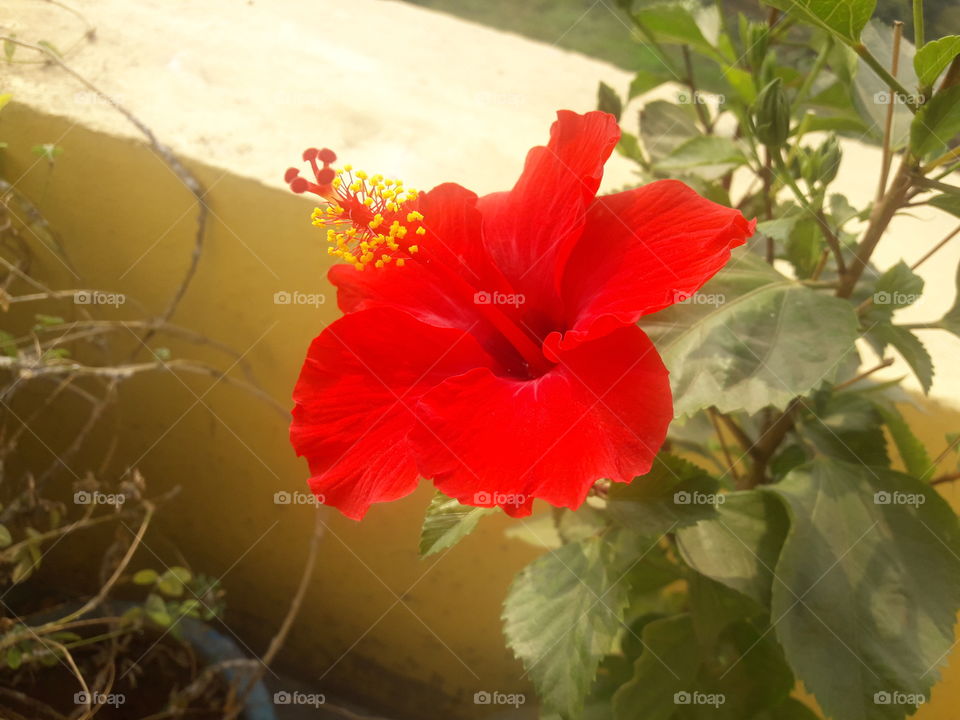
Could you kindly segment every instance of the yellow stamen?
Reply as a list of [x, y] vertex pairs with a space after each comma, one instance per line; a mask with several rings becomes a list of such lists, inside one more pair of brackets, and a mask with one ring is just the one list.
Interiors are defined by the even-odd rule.
[[314, 209], [311, 215], [312, 224], [327, 228], [328, 254], [351, 264], [360, 271], [371, 265], [379, 269], [393, 262], [400, 268], [420, 250], [417, 245], [406, 246], [405, 239], [412, 229], [418, 236], [426, 233], [420, 223], [425, 219], [414, 204], [419, 192], [404, 187], [402, 181], [385, 178], [378, 174], [372, 176], [361, 170], [354, 171], [351, 165], [344, 165], [332, 181], [328, 207]]

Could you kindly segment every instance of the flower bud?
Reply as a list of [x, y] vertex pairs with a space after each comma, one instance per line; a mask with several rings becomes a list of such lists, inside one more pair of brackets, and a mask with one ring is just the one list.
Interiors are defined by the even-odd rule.
[[782, 147], [788, 138], [790, 129], [790, 110], [788, 101], [782, 87], [782, 82], [781, 78], [776, 78], [765, 86], [758, 96], [754, 104], [754, 110], [757, 139], [763, 144], [769, 147], [776, 148]]
[[821, 157], [820, 169], [821, 171], [820, 182], [825, 186], [835, 179], [839, 169], [842, 153], [840, 146], [835, 135], [830, 135], [827, 140], [823, 143], [819, 149], [819, 153]]

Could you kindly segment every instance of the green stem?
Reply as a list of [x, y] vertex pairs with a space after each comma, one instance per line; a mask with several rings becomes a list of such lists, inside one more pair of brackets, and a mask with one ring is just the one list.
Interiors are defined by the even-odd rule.
[[833, 37], [828, 35], [825, 43], [824, 43], [803, 83], [798, 91], [793, 103], [794, 107], [800, 107], [806, 101], [815, 81], [827, 62], [828, 55], [833, 46]]
[[958, 164], [953, 164], [941, 170], [942, 171], [932, 178], [935, 181], [939, 181], [955, 172], [960, 169], [960, 163], [956, 163]]
[[915, 178], [916, 184], [928, 188], [939, 190], [944, 193], [951, 195], [960, 195], [960, 187], [952, 185], [928, 178], [920, 176]]
[[923, 7], [923, 0], [913, 0], [914, 41], [915, 48], [919, 50], [925, 44], [925, 33]]
[[850, 298], [874, 251], [896, 212], [903, 206], [914, 179], [913, 171], [916, 161], [910, 155], [904, 155], [900, 167], [887, 191], [879, 202], [874, 203], [866, 230], [857, 246], [847, 272], [840, 277], [840, 282], [836, 295], [842, 298]]
[[[895, 104], [892, 100], [888, 105], [885, 120], [882, 148], [882, 160], [880, 177], [876, 194], [875, 201], [879, 202], [886, 190], [892, 158], [892, 132]], [[891, 76], [896, 77], [898, 70], [903, 23], [898, 21], [894, 25], [894, 31], [891, 68]]]
[[631, 19], [638, 30], [646, 42], [654, 51], [658, 58], [668, 70], [679, 82], [683, 82], [682, 74], [679, 69], [674, 64], [661, 45], [643, 22], [638, 19], [635, 15], [631, 14]]
[[113, 631], [90, 637], [64, 644], [64, 647], [71, 649], [97, 643], [115, 637], [120, 637], [129, 634], [134, 631], [130, 628]]
[[863, 43], [858, 43], [852, 46], [854, 50], [881, 79], [887, 84], [889, 88], [900, 95], [911, 112], [916, 113], [918, 108], [917, 102], [907, 90], [870, 52]]
[[734, 35], [729, 21], [724, 3], [724, 0], [715, 0], [715, 5], [718, 15], [721, 28], [721, 32], [733, 42]]
[[921, 169], [921, 173], [926, 174], [935, 169], [943, 165], [954, 161], [960, 158], [960, 147], [956, 147], [928, 164]]
[[824, 239], [834, 256], [838, 273], [842, 276], [846, 271], [846, 265], [839, 240], [829, 225], [821, 207], [813, 207], [796, 184], [785, 163], [780, 149], [775, 149], [773, 154], [776, 167], [780, 175], [779, 179], [791, 190], [800, 205], [817, 219], [820, 231]]

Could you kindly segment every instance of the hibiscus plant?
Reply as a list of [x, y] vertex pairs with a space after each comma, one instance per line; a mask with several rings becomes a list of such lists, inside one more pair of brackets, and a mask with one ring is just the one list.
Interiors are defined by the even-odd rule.
[[[924, 283], [915, 271], [951, 238], [921, 256], [904, 245], [903, 260], [882, 271], [871, 261], [878, 243], [903, 241], [887, 229], [896, 215], [923, 204], [960, 218], [960, 187], [952, 181], [960, 154], [951, 142], [960, 130], [960, 36], [925, 42], [922, 2], [914, 1], [914, 43], [872, 19], [874, 0], [772, 0], [750, 16], [713, 5], [619, 1], [620, 10], [636, 30], [643, 65], [625, 95], [601, 84], [598, 112], [559, 112], [547, 145], [532, 149], [514, 189], [481, 197], [454, 183], [425, 192], [342, 165], [328, 149], [304, 152], [314, 179], [289, 169], [290, 188], [322, 198], [312, 222], [325, 230], [342, 315], [313, 341], [294, 393], [293, 445], [309, 462], [312, 489], [322, 501], [359, 520], [373, 504], [408, 496], [424, 477], [437, 488], [419, 539], [422, 555], [448, 551], [487, 514], [502, 511], [518, 519], [509, 533], [544, 548], [544, 553], [517, 576], [504, 603], [505, 637], [538, 692], [542, 718], [648, 720], [679, 718], [889, 720], [906, 717], [927, 701], [951, 648], [960, 593], [960, 535], [955, 514], [933, 486], [955, 480], [955, 434], [933, 449], [922, 445], [899, 410], [908, 396], [897, 381], [881, 381], [873, 374], [901, 356], [925, 393], [932, 386], [933, 364], [914, 326], [898, 322], [896, 311], [920, 299]], [[840, 137], [879, 145], [875, 201], [855, 206], [836, 182], [843, 154]], [[604, 163], [614, 151], [637, 163], [636, 186], [597, 197]], [[949, 313], [922, 328], [960, 334], [960, 300]], [[661, 85], [660, 99], [642, 103], [638, 122], [624, 114], [624, 104]], [[529, 518], [536, 498], [553, 508]]]

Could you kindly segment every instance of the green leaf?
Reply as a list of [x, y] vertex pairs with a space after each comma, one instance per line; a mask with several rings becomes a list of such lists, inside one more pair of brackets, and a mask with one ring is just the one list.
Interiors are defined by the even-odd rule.
[[960, 265], [958, 265], [955, 282], [956, 290], [956, 294], [953, 306], [947, 312], [941, 319], [931, 325], [950, 332], [960, 337]]
[[159, 576], [155, 570], [151, 569], [144, 569], [135, 573], [132, 579], [135, 585], [152, 585], [158, 580]]
[[790, 234], [786, 247], [786, 257], [793, 266], [797, 277], [805, 279], [811, 277], [819, 263], [824, 243], [822, 234], [818, 221], [813, 217], [808, 215], [798, 221]]
[[960, 36], [949, 35], [927, 43], [917, 50], [914, 60], [914, 67], [921, 87], [931, 87], [939, 76], [960, 52]]
[[761, 622], [740, 621], [725, 629], [718, 639], [710, 661], [704, 662], [697, 684], [701, 693], [724, 698], [715, 709], [707, 703], [701, 706], [710, 712], [696, 715], [699, 720], [734, 720], [753, 719], [756, 713], [772, 706], [777, 706], [787, 699], [795, 684], [794, 677], [774, 634]]
[[796, 396], [805, 394], [825, 381], [833, 379], [842, 360], [854, 351], [858, 321], [850, 303], [813, 290], [785, 277], [750, 251], [738, 251], [722, 271], [689, 300], [643, 319], [642, 326], [656, 343], [670, 372], [676, 413], [680, 417], [714, 405], [722, 412], [744, 410], [752, 414], [769, 405], [782, 409]]
[[666, 173], [675, 173], [696, 170], [699, 175], [712, 179], [720, 177], [736, 167], [746, 164], [747, 159], [736, 142], [728, 138], [713, 136], [699, 136], [686, 141], [655, 165], [656, 169]]
[[[896, 150], [907, 144], [914, 115], [906, 101], [910, 99], [919, 101], [918, 97], [906, 98], [891, 91], [887, 80], [883, 79], [861, 58], [856, 59], [856, 74], [852, 80], [854, 105], [859, 114], [869, 124], [869, 131], [873, 139], [878, 141], [882, 138], [888, 114], [893, 107], [893, 123], [891, 129], [891, 149]], [[883, 67], [890, 68], [893, 61], [892, 31], [888, 24], [873, 19], [865, 28], [861, 37], [862, 42]], [[917, 80], [913, 70], [914, 50], [912, 43], [904, 41], [900, 44], [898, 80], [904, 88], [913, 88], [917, 86]], [[849, 104], [851, 83], [841, 84], [840, 90], [845, 92]]]
[[940, 194], [930, 198], [927, 202], [930, 205], [960, 218], [960, 196], [956, 195]]
[[645, 165], [645, 159], [637, 136], [623, 131], [616, 147], [617, 152], [623, 156], [636, 162], [641, 165]]
[[631, 603], [645, 595], [655, 593], [667, 585], [683, 578], [681, 566], [668, 555], [659, 539], [652, 541], [639, 535], [627, 532], [619, 537], [633, 538], [632, 544], [640, 547], [639, 556], [630, 558], [631, 563], [625, 579], [629, 586]]
[[590, 538], [543, 555], [523, 570], [513, 582], [504, 605], [504, 629], [508, 644], [523, 663], [536, 688], [545, 708], [569, 719], [578, 718], [602, 657], [611, 651], [621, 625], [628, 598], [628, 584], [620, 581], [625, 569], [615, 556], [615, 549], [608, 539]]
[[199, 617], [202, 604], [200, 601], [195, 598], [191, 598], [181, 602], [178, 611], [178, 615], [187, 615], [193, 617]]
[[686, 45], [710, 57], [719, 58], [719, 54], [710, 44], [704, 36], [692, 14], [688, 9], [679, 4], [658, 5], [640, 10], [633, 15], [637, 21], [641, 24], [662, 44]]
[[697, 639], [691, 617], [687, 614], [656, 620], [645, 625], [642, 632], [642, 644], [644, 651], [634, 664], [634, 676], [615, 693], [613, 701], [613, 716], [615, 720], [670, 720], [677, 711], [674, 694], [689, 691], [694, 682], [700, 662], [697, 650]]
[[802, 417], [796, 427], [799, 437], [808, 443], [820, 454], [851, 462], [860, 462], [870, 465], [889, 467], [890, 462], [886, 449], [886, 440], [882, 428], [882, 417], [871, 401], [855, 393], [842, 393], [822, 392], [815, 395], [813, 412]]
[[187, 568], [179, 566], [174, 566], [169, 568], [166, 574], [176, 578], [180, 582], [185, 585], [191, 581], [193, 577], [192, 572]]
[[63, 317], [37, 313], [34, 316], [36, 322], [39, 327], [50, 327], [60, 325], [64, 323]]
[[925, 283], [922, 278], [914, 272], [901, 260], [882, 274], [874, 284], [872, 300], [874, 308], [885, 310], [887, 320], [894, 310], [906, 307], [914, 303], [921, 297]]
[[630, 84], [627, 99], [631, 100], [675, 78], [667, 72], [660, 72], [645, 70], [639, 70], [634, 77]]
[[761, 612], [762, 608], [749, 598], [725, 585], [698, 573], [693, 573], [689, 581], [689, 596], [690, 608], [694, 625], [701, 647], [709, 649], [714, 649], [723, 632], [736, 623]]
[[717, 518], [701, 521], [693, 526], [680, 530], [677, 535], [678, 547], [686, 563], [696, 571], [745, 595], [765, 607], [770, 607], [771, 590], [774, 580], [774, 570], [787, 529], [787, 517], [777, 502], [758, 491], [743, 491], [725, 494], [726, 501], [719, 507]]
[[144, 613], [143, 608], [139, 607], [131, 607], [122, 614], [121, 619], [128, 624], [134, 624], [138, 623], [142, 620]]
[[481, 517], [494, 512], [493, 508], [474, 507], [461, 504], [456, 500], [437, 492], [426, 512], [421, 532], [419, 548], [420, 557], [423, 558], [453, 546], [475, 529]]
[[610, 114], [614, 116], [619, 123], [623, 108], [622, 100], [615, 90], [605, 83], [600, 82], [598, 90], [598, 102], [597, 109]]
[[609, 491], [608, 511], [616, 523], [652, 537], [659, 536], [716, 514], [717, 502], [722, 502], [723, 496], [718, 495], [719, 483], [705, 471], [693, 464], [665, 453], [659, 453], [650, 472], [629, 484], [613, 483]]
[[918, 157], [925, 158], [946, 150], [948, 144], [960, 130], [960, 86], [955, 86], [935, 95], [919, 109], [912, 122], [910, 138], [911, 149]]
[[800, 444], [790, 444], [780, 450], [770, 464], [770, 472], [774, 481], [778, 481], [784, 477], [790, 471], [808, 461], [810, 457], [807, 451]]
[[842, 228], [846, 223], [860, 215], [860, 211], [851, 205], [849, 201], [844, 195], [837, 193], [832, 193], [829, 198], [830, 217], [838, 228]]
[[173, 623], [173, 618], [169, 613], [165, 602], [161, 596], [151, 593], [147, 598], [144, 607], [144, 612], [149, 619], [161, 627], [168, 627]]
[[658, 100], [645, 105], [640, 114], [639, 128], [643, 145], [652, 161], [657, 162], [665, 158], [676, 148], [689, 139], [700, 135], [696, 122], [695, 110], [692, 105], [676, 105], [662, 100]]
[[15, 670], [21, 666], [23, 652], [17, 645], [13, 645], [6, 651], [6, 664], [10, 669]]
[[915, 477], [923, 479], [931, 469], [932, 465], [929, 455], [924, 445], [916, 436], [902, 415], [893, 403], [884, 403], [875, 401], [875, 406], [883, 419], [888, 429], [907, 472]]
[[772, 616], [779, 618], [774, 629], [792, 667], [828, 716], [850, 720], [898, 720], [913, 710], [902, 701], [888, 704], [875, 703], [875, 693], [899, 693], [925, 699], [937, 678], [936, 666], [943, 662], [954, 641], [953, 627], [960, 600], [960, 535], [955, 514], [934, 489], [906, 475], [822, 458], [791, 473], [784, 481], [763, 490], [783, 500], [792, 522], [775, 570], [779, 581], [773, 588]]
[[[870, 132], [870, 128], [859, 118], [847, 116], [825, 116], [808, 114], [803, 121], [804, 132], [833, 131], [845, 133], [854, 133], [861, 136], [866, 135]], [[794, 134], [799, 129], [799, 125], [794, 128]]]
[[188, 569], [180, 567], [175, 567], [169, 569], [160, 576], [156, 584], [157, 590], [165, 595], [172, 597], [180, 597], [183, 593], [185, 586], [190, 580], [192, 576]]
[[12, 544], [12, 537], [10, 532], [8, 528], [4, 525], [0, 523], [0, 549], [8, 547]]
[[924, 345], [913, 332], [904, 327], [893, 325], [887, 322], [879, 322], [868, 331], [867, 338], [880, 354], [888, 345], [893, 347], [897, 350], [912, 369], [926, 395], [932, 386], [934, 371], [932, 360]]
[[724, 72], [731, 87], [745, 105], [752, 105], [757, 96], [757, 89], [754, 80], [753, 75], [749, 72], [739, 68], [730, 66], [725, 68]]
[[28, 579], [33, 573], [39, 563], [35, 560], [28, 548], [23, 551], [18, 555], [18, 559], [11, 573], [11, 584], [16, 585]]
[[0, 111], [12, 100], [12, 94], [8, 93], [0, 94]]
[[791, 209], [783, 214], [770, 220], [759, 222], [757, 225], [757, 231], [781, 243], [786, 244], [789, 240], [798, 222], [807, 217], [805, 210], [795, 210]]
[[15, 53], [18, 47], [11, 39], [17, 36], [13, 33], [8, 39], [4, 39], [3, 46], [4, 44], [4, 52], [5, 58], [8, 63], [12, 62]]
[[608, 527], [606, 514], [585, 502], [579, 509], [563, 511], [557, 524], [558, 533], [564, 543], [577, 542], [598, 535]]
[[765, 0], [769, 5], [790, 13], [833, 33], [850, 43], [855, 43], [859, 40], [861, 32], [873, 14], [877, 0]]
[[664, 63], [657, 50], [648, 44], [636, 44], [633, 49], [634, 55], [634, 66], [636, 73], [630, 84], [627, 96], [628, 101], [667, 82], [675, 81], [676, 77]]

